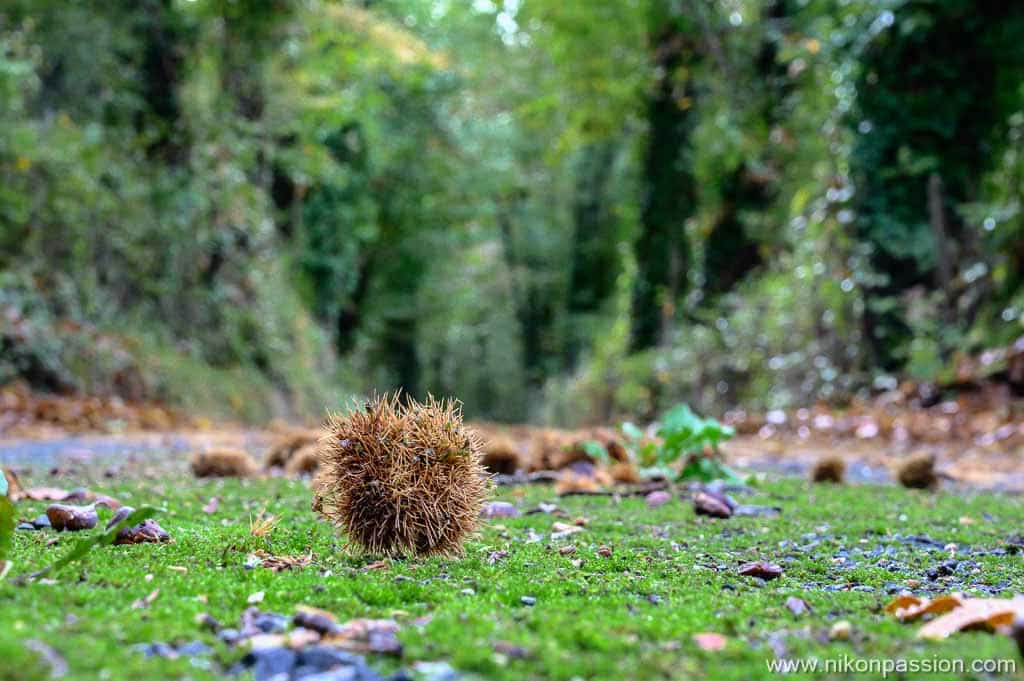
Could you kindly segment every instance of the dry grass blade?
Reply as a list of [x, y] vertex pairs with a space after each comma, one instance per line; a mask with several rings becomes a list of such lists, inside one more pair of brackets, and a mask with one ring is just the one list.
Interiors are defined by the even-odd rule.
[[276, 527], [280, 520], [279, 518], [266, 512], [266, 506], [264, 509], [257, 514], [255, 518], [250, 515], [249, 530], [251, 536], [261, 538], [270, 534]]

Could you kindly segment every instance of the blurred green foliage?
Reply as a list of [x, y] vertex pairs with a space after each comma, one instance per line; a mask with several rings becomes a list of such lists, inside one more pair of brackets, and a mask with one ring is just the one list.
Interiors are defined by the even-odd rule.
[[997, 0], [773, 0], [588, 2], [584, 0], [478, 0], [466, 4], [419, 0], [150, 0], [108, 3], [10, 0], [0, 12], [0, 379], [21, 377], [42, 388], [163, 398], [222, 415], [319, 414], [347, 393], [393, 388], [458, 395], [473, 416], [579, 422], [654, 415], [682, 400], [705, 412], [736, 404], [776, 407], [818, 399], [839, 401], [903, 375], [930, 381], [948, 374], [954, 355], [1012, 341], [1024, 331], [1024, 171], [1024, 9]]

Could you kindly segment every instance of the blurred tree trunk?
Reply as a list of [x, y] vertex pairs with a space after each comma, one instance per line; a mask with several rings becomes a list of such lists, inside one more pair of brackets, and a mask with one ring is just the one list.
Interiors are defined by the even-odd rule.
[[[575, 193], [573, 207], [573, 229], [569, 268], [568, 313], [573, 320], [600, 313], [614, 292], [616, 279], [620, 270], [618, 250], [618, 224], [612, 212], [611, 182], [619, 145], [613, 139], [590, 144], [583, 151], [577, 168]], [[574, 365], [581, 349], [587, 345], [589, 334], [571, 332], [566, 348], [566, 366]]]
[[641, 216], [641, 232], [634, 246], [637, 265], [637, 273], [633, 297], [633, 323], [631, 344], [634, 351], [652, 347], [664, 341], [686, 289], [686, 278], [691, 256], [685, 229], [686, 222], [695, 212], [696, 188], [693, 168], [691, 134], [696, 122], [694, 107], [696, 96], [692, 71], [702, 57], [694, 36], [682, 31], [676, 17], [669, 17], [655, 31], [652, 41], [657, 80], [648, 104], [649, 135], [643, 169], [646, 187]]
[[146, 107], [137, 115], [136, 126], [140, 131], [155, 127], [157, 133], [147, 148], [150, 157], [174, 166], [186, 164], [190, 154], [190, 136], [182, 112], [179, 89], [185, 76], [184, 64], [188, 49], [184, 28], [172, 0], [143, 0], [138, 14], [143, 53], [140, 71], [140, 86]]
[[[776, 146], [764, 138], [759, 156], [744, 159], [729, 173], [721, 179], [722, 210], [707, 237], [704, 250], [704, 284], [702, 304], [710, 304], [720, 294], [730, 290], [763, 262], [758, 239], [751, 235], [743, 219], [743, 214], [759, 214], [769, 209], [778, 195], [779, 160], [772, 157]], [[794, 86], [786, 71], [786, 66], [778, 61], [779, 45], [786, 32], [786, 25], [795, 10], [788, 0], [768, 0], [762, 10], [763, 36], [754, 63], [753, 76], [745, 95], [755, 98], [768, 135], [778, 126], [786, 124], [785, 103]]]

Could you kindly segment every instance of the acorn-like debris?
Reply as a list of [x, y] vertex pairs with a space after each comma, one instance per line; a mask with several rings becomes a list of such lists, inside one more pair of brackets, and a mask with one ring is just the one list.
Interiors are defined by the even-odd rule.
[[205, 452], [196, 452], [190, 458], [191, 470], [196, 477], [248, 477], [255, 474], [257, 470], [257, 465], [251, 456], [244, 451], [233, 449], [215, 449]]
[[374, 555], [460, 555], [466, 536], [476, 529], [482, 507], [492, 483], [481, 463], [483, 450], [475, 431], [463, 425], [459, 402], [429, 398], [423, 405], [412, 400], [400, 405], [397, 395], [375, 397], [347, 416], [331, 416], [320, 446], [320, 468], [314, 480], [314, 509], [347, 533], [352, 548]]
[[299, 428], [288, 428], [269, 449], [265, 457], [264, 464], [265, 468], [281, 467], [286, 468], [292, 458], [308, 446], [315, 445], [319, 437], [318, 431]]
[[846, 470], [846, 465], [844, 460], [838, 456], [830, 455], [826, 455], [821, 458], [814, 464], [810, 475], [812, 482], [819, 483], [833, 483], [838, 484], [844, 481]]
[[482, 465], [491, 473], [510, 475], [515, 474], [520, 467], [520, 456], [517, 446], [511, 438], [501, 435], [493, 435], [486, 438], [483, 449]]
[[290, 476], [294, 477], [315, 475], [319, 467], [319, 448], [316, 442], [304, 446], [296, 452], [287, 463], [285, 467], [285, 473]]
[[935, 469], [935, 456], [930, 453], [918, 453], [898, 462], [895, 470], [898, 481], [905, 487], [915, 489], [935, 489], [939, 483], [939, 477]]

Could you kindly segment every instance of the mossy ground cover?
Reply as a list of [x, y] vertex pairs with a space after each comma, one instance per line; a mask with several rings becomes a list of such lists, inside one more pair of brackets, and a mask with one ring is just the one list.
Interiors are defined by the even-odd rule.
[[[395, 618], [401, 625], [402, 658], [369, 655], [370, 665], [383, 673], [420, 661], [444, 661], [470, 677], [497, 679], [770, 678], [765, 661], [780, 655], [795, 658], [1017, 659], [1012, 640], [980, 632], [962, 633], [938, 644], [915, 640], [917, 625], [899, 623], [881, 610], [899, 588], [925, 595], [953, 591], [1008, 596], [1024, 590], [1024, 575], [1016, 549], [1024, 513], [1017, 498], [997, 495], [910, 492], [896, 487], [812, 486], [797, 480], [765, 481], [739, 501], [781, 507], [781, 515], [717, 519], [696, 516], [681, 492], [665, 505], [650, 509], [642, 498], [575, 496], [557, 499], [547, 486], [499, 488], [497, 495], [526, 511], [552, 501], [558, 509], [487, 521], [459, 561], [441, 558], [392, 560], [372, 570], [375, 558], [346, 555], [343, 538], [310, 512], [308, 484], [284, 479], [195, 481], [174, 464], [173, 472], [149, 471], [133, 478], [60, 481], [63, 486], [79, 482], [131, 505], [163, 506], [158, 522], [173, 536], [173, 543], [103, 547], [44, 582], [0, 583], [0, 676], [1, 680], [49, 678], [48, 669], [25, 644], [34, 640], [51, 645], [69, 664], [65, 679], [219, 678], [244, 652], [228, 647], [194, 621], [203, 612], [227, 624], [237, 623], [251, 593], [265, 592], [261, 609], [290, 615], [302, 604], [327, 609], [341, 618]], [[49, 531], [18, 531], [14, 542], [15, 575], [40, 567], [62, 555], [78, 537]], [[133, 644], [197, 640], [212, 646], [213, 654], [199, 659], [144, 658]], [[310, 567], [276, 573], [261, 567], [246, 569], [246, 557], [259, 548], [276, 555], [314, 554]], [[740, 563], [763, 559], [782, 566], [783, 576], [767, 583], [736, 574]], [[703, 651], [691, 637], [704, 631], [722, 634], [729, 640], [722, 651]], [[253, 536], [249, 521], [265, 508], [279, 522], [264, 536]], [[552, 539], [554, 522], [573, 524], [579, 517], [587, 521], [582, 531]], [[842, 619], [853, 629], [847, 641], [829, 641], [828, 631]], [[34, 518], [48, 502], [19, 502], [18, 516]], [[785, 604], [789, 597], [802, 598], [811, 610], [796, 615]], [[131, 606], [157, 589], [160, 594], [145, 608]], [[201, 510], [214, 495], [221, 501], [213, 514]], [[929, 678], [983, 677], [966, 673], [937, 674]]]

